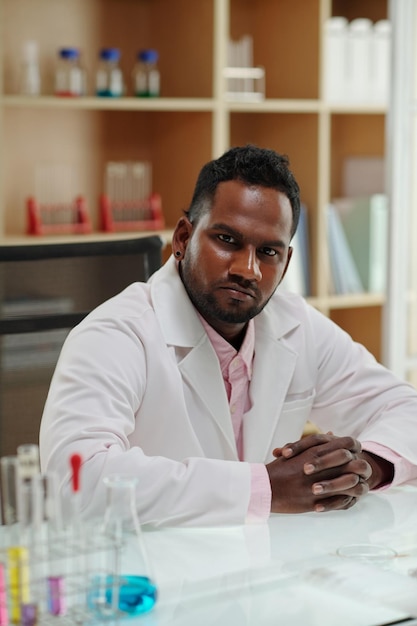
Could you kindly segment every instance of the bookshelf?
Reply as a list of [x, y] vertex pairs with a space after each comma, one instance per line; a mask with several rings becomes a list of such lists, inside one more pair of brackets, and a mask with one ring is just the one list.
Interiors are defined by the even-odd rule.
[[[196, 177], [201, 165], [233, 145], [251, 142], [288, 154], [308, 211], [310, 233], [312, 304], [365, 344], [377, 358], [381, 358], [381, 322], [384, 297], [373, 294], [331, 295], [328, 285], [329, 266], [327, 244], [325, 206], [331, 198], [341, 194], [341, 169], [345, 157], [367, 155], [381, 157], [385, 154], [385, 107], [366, 104], [330, 105], [323, 98], [324, 55], [323, 50], [324, 22], [330, 15], [343, 15], [348, 19], [365, 16], [374, 21], [387, 17], [387, 0], [198, 0], [73, 0], [61, 4], [53, 0], [0, 0], [0, 112], [0, 235], [3, 241], [25, 235], [25, 199], [32, 191], [35, 164], [41, 160], [76, 163], [80, 186], [85, 196], [95, 230], [98, 226], [98, 196], [102, 192], [104, 164], [111, 160], [151, 160], [154, 187], [161, 195], [167, 231], [171, 230], [189, 202]], [[123, 51], [120, 65], [128, 80], [139, 47], [158, 48], [161, 79], [161, 97], [157, 99], [122, 98], [102, 99], [92, 96], [92, 81], [100, 47], [117, 46]], [[252, 35], [254, 64], [265, 67], [265, 100], [258, 102], [229, 101], [224, 98], [226, 86], [222, 71], [226, 64], [228, 38], [236, 40], [246, 34]], [[87, 97], [66, 99], [52, 96], [53, 63], [58, 47], [65, 45], [79, 46], [90, 79]], [[39, 42], [42, 95], [34, 97], [19, 96], [16, 87], [22, 44], [30, 38]]]

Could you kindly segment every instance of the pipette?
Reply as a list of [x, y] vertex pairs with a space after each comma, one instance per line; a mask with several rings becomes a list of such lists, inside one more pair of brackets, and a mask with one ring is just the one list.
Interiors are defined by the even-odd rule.
[[73, 578], [77, 581], [72, 598], [69, 598], [69, 610], [75, 622], [82, 621], [82, 613], [85, 602], [86, 564], [85, 542], [86, 540], [85, 531], [81, 522], [81, 486], [80, 475], [82, 463], [82, 456], [76, 453], [70, 456], [70, 463], [72, 471], [71, 480], [72, 493], [71, 496], [71, 521], [70, 536], [74, 549], [74, 554], [71, 560], [72, 574]]

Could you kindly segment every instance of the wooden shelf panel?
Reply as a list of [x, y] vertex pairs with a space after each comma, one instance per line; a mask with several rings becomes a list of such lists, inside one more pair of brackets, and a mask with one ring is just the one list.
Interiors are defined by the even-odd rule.
[[341, 15], [345, 16], [349, 20], [360, 17], [364, 17], [376, 21], [387, 18], [388, 12], [388, 0], [366, 0], [366, 3], [362, 0], [332, 0], [332, 14], [336, 16]]
[[330, 198], [344, 196], [343, 185], [343, 170], [346, 159], [350, 157], [384, 157], [385, 149], [385, 131], [386, 123], [384, 114], [368, 114], [361, 111], [354, 115], [343, 113], [331, 116], [331, 179]]
[[330, 318], [350, 334], [354, 340], [364, 345], [375, 357], [379, 362], [382, 356], [381, 349], [382, 323], [382, 306], [361, 306], [358, 307], [334, 309], [330, 312]]

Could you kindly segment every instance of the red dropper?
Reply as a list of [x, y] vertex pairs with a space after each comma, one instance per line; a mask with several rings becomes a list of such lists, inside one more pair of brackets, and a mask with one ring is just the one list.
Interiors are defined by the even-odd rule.
[[74, 494], [80, 490], [80, 471], [82, 460], [80, 454], [74, 453], [76, 454], [71, 455], [70, 459], [70, 463], [72, 470], [72, 487]]

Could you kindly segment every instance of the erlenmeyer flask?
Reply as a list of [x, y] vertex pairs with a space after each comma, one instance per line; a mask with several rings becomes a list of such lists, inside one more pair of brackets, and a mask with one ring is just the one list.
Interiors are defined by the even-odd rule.
[[152, 609], [157, 599], [157, 589], [151, 573], [136, 509], [135, 492], [137, 481], [133, 476], [112, 475], [103, 479], [107, 489], [107, 499], [103, 525], [100, 533], [104, 549], [101, 554], [102, 561], [100, 571], [92, 576], [88, 594], [88, 606], [102, 619], [112, 619], [116, 616], [129, 615], [138, 615]]

